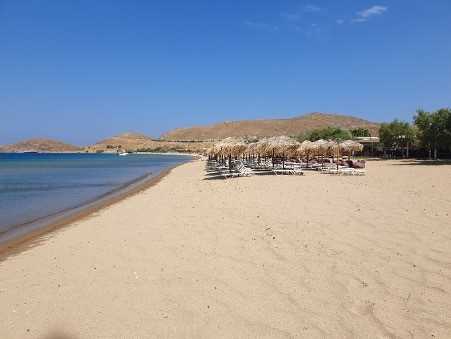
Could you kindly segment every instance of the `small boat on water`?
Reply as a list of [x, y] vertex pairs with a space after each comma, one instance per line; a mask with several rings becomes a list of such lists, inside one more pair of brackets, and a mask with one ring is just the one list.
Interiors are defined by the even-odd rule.
[[131, 153], [126, 152], [122, 152], [117, 154], [120, 156], [126, 156], [130, 154]]

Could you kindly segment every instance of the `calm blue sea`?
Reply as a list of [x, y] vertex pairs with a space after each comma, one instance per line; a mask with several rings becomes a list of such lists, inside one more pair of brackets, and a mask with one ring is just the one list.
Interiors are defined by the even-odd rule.
[[0, 235], [20, 225], [35, 221], [81, 205], [122, 187], [135, 180], [151, 173], [155, 175], [167, 168], [190, 160], [190, 157], [181, 155], [137, 155], [119, 156], [110, 154], [0, 154]]

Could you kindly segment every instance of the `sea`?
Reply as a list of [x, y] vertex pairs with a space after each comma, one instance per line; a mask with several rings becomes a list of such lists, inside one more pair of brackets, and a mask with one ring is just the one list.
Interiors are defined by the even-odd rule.
[[75, 209], [79, 209], [99, 199], [103, 199], [109, 195], [125, 190], [132, 185], [156, 176], [166, 169], [191, 160], [191, 156], [179, 155], [153, 154], [130, 154], [126, 156], [119, 156], [115, 154], [69, 154], [17, 153], [0, 153], [0, 242], [2, 236], [24, 226], [36, 224], [65, 214]]

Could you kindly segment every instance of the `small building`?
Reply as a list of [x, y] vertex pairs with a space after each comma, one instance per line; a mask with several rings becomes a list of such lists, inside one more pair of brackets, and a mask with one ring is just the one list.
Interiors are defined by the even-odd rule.
[[378, 137], [373, 137], [369, 136], [371, 137], [354, 137], [353, 140], [358, 142], [362, 144], [364, 148], [362, 152], [363, 156], [381, 156], [382, 153], [383, 155], [383, 148], [381, 144], [380, 143], [380, 138]]

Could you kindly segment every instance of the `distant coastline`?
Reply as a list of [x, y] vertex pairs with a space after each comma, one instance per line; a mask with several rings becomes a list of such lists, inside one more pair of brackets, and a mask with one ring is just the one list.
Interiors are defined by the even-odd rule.
[[163, 134], [159, 139], [141, 133], [127, 132], [104, 139], [90, 145], [84, 146], [72, 145], [62, 141], [45, 138], [36, 138], [25, 140], [9, 145], [0, 145], [0, 152], [19, 152], [66, 153], [111, 153], [134, 152], [159, 154], [163, 153], [176, 154], [204, 154], [215, 142], [231, 136], [240, 137], [258, 138], [282, 135], [295, 136], [310, 130], [332, 126], [347, 129], [367, 127], [373, 136], [378, 135], [379, 124], [356, 117], [348, 115], [321, 113], [317, 112], [285, 119], [259, 120], [248, 120], [218, 123], [213, 125], [204, 125], [186, 128], [178, 128]]

